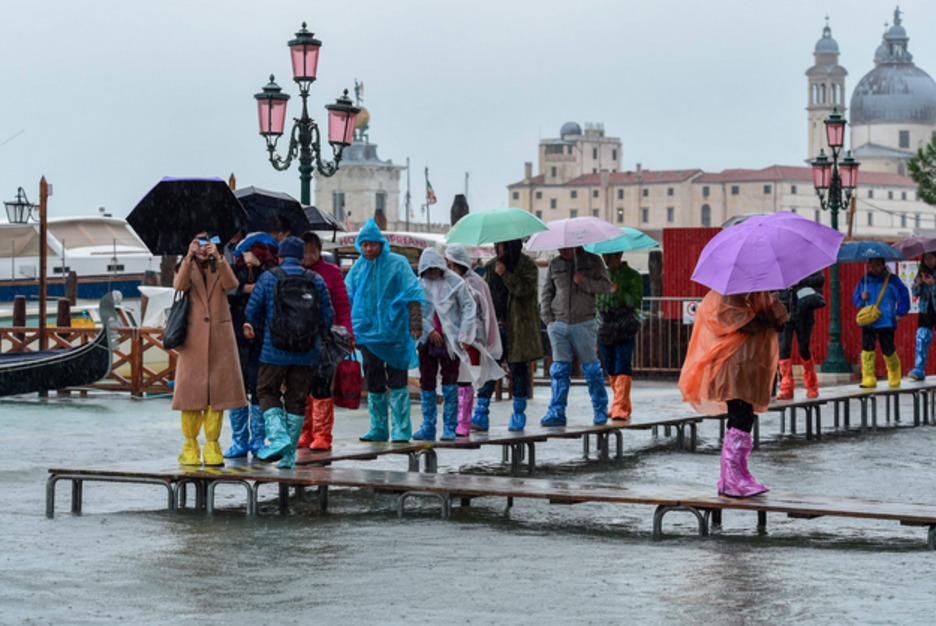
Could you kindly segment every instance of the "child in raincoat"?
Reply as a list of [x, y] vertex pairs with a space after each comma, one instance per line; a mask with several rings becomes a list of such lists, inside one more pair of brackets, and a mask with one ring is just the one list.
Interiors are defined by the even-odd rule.
[[474, 338], [475, 328], [476, 306], [463, 279], [447, 268], [445, 261], [439, 252], [430, 247], [422, 252], [419, 263], [419, 275], [425, 298], [425, 305], [422, 309], [423, 321], [423, 333], [419, 343], [421, 405], [423, 420], [421, 427], [412, 437], [417, 440], [435, 440], [437, 412], [436, 399], [436, 387], [437, 379], [441, 373], [443, 401], [443, 425], [442, 440], [455, 440], [458, 415], [458, 383], [460, 364], [469, 364], [467, 349]]
[[718, 494], [739, 497], [749, 496], [768, 491], [767, 487], [757, 482], [747, 469], [747, 461], [753, 446], [751, 433], [756, 413], [766, 412], [770, 401], [778, 360], [777, 330], [788, 318], [787, 311], [774, 293], [755, 292], [725, 296], [713, 290], [706, 295], [697, 311], [690, 342], [679, 380], [679, 386], [684, 400], [690, 402], [696, 411], [710, 415], [728, 414], [728, 423], [723, 442]]

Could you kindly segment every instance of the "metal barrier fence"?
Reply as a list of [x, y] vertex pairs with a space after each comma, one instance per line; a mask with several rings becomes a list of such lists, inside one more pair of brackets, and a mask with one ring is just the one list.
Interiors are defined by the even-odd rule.
[[642, 312], [645, 318], [637, 337], [633, 362], [633, 370], [638, 374], [670, 377], [679, 375], [687, 350], [693, 327], [690, 320], [694, 317], [695, 303], [701, 302], [699, 298], [649, 297], [644, 298]]

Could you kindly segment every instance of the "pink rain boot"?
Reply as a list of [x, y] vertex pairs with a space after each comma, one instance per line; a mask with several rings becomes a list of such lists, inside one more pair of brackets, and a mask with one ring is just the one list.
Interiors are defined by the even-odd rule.
[[746, 497], [756, 495], [768, 491], [767, 487], [757, 482], [747, 469], [747, 460], [753, 446], [751, 434], [735, 428], [728, 428], [725, 434], [721, 456], [721, 475], [717, 485], [719, 495], [736, 497]]
[[456, 432], [457, 437], [465, 437], [469, 436], [471, 428], [471, 421], [474, 403], [474, 388], [470, 385], [458, 387], [458, 418]]

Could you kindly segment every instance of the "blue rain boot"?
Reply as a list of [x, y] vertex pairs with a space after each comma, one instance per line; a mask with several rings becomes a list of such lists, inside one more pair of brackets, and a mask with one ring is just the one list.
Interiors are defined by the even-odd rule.
[[485, 432], [489, 430], [490, 396], [485, 397], [481, 396], [479, 389], [479, 394], [476, 400], [474, 411], [471, 421], [471, 429], [478, 431]]
[[422, 424], [418, 431], [412, 435], [412, 439], [432, 441], [436, 440], [436, 426], [437, 416], [436, 393], [434, 389], [432, 390], [421, 390], [420, 395], [422, 418]]
[[526, 417], [525, 412], [527, 404], [527, 398], [525, 397], [513, 396], [513, 412], [511, 415], [508, 427], [508, 431], [521, 431], [525, 429]]
[[913, 369], [909, 372], [908, 377], [914, 380], [920, 381], [924, 380], [926, 376], [925, 372], [929, 348], [932, 342], [932, 329], [925, 327], [917, 328], [916, 337], [915, 364]]
[[298, 415], [285, 413], [285, 421], [290, 441], [289, 446], [283, 451], [281, 459], [277, 465], [278, 469], [290, 469], [295, 467], [298, 444], [305, 418], [304, 414]]
[[263, 416], [265, 424], [265, 432], [269, 440], [268, 444], [258, 451], [257, 457], [262, 460], [268, 462], [276, 461], [282, 458], [284, 451], [288, 450], [291, 442], [286, 420], [286, 415], [283, 409], [279, 408], [272, 408], [264, 412]]
[[458, 423], [458, 412], [459, 402], [457, 385], [443, 385], [442, 390], [444, 402], [443, 407], [443, 432], [439, 440], [449, 441], [455, 440], [457, 436], [456, 431]]
[[368, 408], [370, 419], [370, 430], [359, 439], [362, 441], [381, 442], [385, 442], [389, 440], [388, 423], [388, 404], [386, 392], [368, 393]]
[[229, 419], [231, 426], [233, 443], [223, 454], [223, 458], [236, 458], [246, 456], [249, 450], [249, 430], [248, 426], [249, 416], [249, 410], [247, 406], [229, 410]]
[[409, 392], [407, 387], [390, 390], [391, 430], [391, 441], [395, 443], [402, 443], [409, 442], [411, 435], [411, 409]]
[[570, 379], [572, 364], [568, 362], [554, 362], [550, 365], [551, 388], [552, 394], [549, 407], [546, 415], [541, 421], [541, 426], [555, 427], [565, 426], [567, 422], [565, 413], [570, 385]]
[[260, 406], [255, 404], [249, 406], [249, 423], [250, 429], [249, 450], [255, 457], [258, 453], [264, 446], [266, 436], [264, 419]]
[[594, 414], [593, 425], [604, 425], [607, 421], [608, 417], [607, 413], [608, 401], [607, 391], [604, 382], [604, 376], [599, 359], [590, 363], [582, 365], [582, 371], [586, 379]]

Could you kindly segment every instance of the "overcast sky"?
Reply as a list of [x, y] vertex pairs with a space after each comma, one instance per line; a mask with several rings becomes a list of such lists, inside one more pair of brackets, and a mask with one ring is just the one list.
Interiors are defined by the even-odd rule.
[[[652, 0], [468, 0], [358, 0], [350, 2], [307, 0], [2, 0], [0, 50], [3, 90], [0, 100], [0, 200], [10, 200], [21, 185], [35, 203], [41, 175], [54, 185], [50, 216], [93, 214], [99, 206], [122, 218], [161, 176], [237, 176], [239, 186], [253, 185], [300, 195], [297, 169], [277, 173], [267, 162], [253, 98], [272, 73], [291, 98], [290, 116], [299, 114], [298, 91], [292, 81], [286, 44], [304, 20], [323, 43], [318, 78], [311, 95], [311, 116], [325, 123], [324, 107], [359, 79], [372, 117], [370, 136], [381, 157], [402, 165], [411, 158], [414, 205], [424, 197], [423, 169], [427, 167], [439, 201], [434, 218], [446, 221], [453, 196], [464, 191], [466, 171], [470, 174], [468, 198], [473, 211], [507, 205], [506, 185], [522, 179], [524, 161], [535, 161], [538, 140], [556, 136], [564, 121], [604, 123], [607, 134], [622, 139], [624, 168], [671, 169], [699, 167], [705, 170], [802, 163], [806, 156], [806, 72], [827, 16], [841, 51], [848, 94], [870, 68], [885, 25], [893, 20], [894, 3], [874, 0]], [[936, 76], [936, 3], [932, 0], [906, 0], [900, 4], [916, 65]]]

